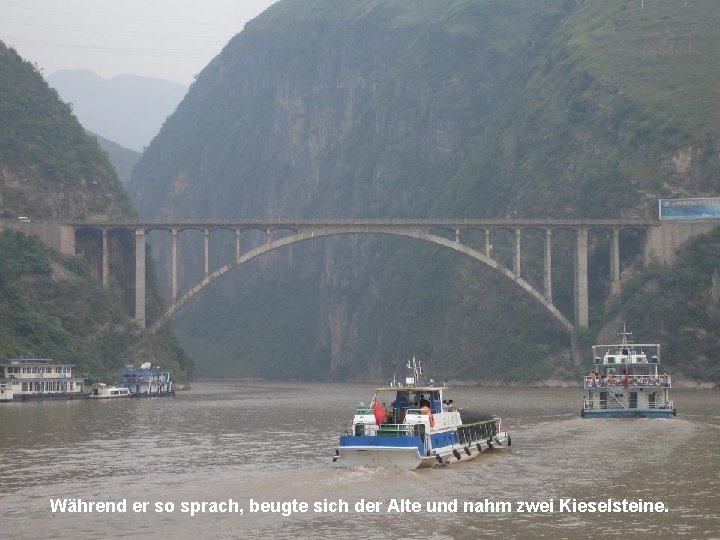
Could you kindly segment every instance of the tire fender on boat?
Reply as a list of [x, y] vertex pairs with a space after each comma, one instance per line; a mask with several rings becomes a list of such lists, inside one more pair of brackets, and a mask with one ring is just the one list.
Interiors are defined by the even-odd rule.
[[461, 456], [458, 450], [457, 449], [453, 449], [453, 454], [457, 460], [460, 460], [461, 458]]
[[464, 449], [465, 453], [469, 456], [471, 456], [471, 452], [469, 447], [467, 446], [465, 446]]

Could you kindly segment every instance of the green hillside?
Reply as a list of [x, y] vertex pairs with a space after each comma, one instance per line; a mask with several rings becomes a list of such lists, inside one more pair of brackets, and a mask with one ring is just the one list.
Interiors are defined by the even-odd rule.
[[[0, 359], [31, 355], [76, 364], [79, 371], [110, 382], [113, 371], [127, 364], [150, 360], [175, 370], [179, 379], [188, 379], [193, 365], [177, 345], [171, 331], [155, 336], [140, 330], [130, 317], [128, 303], [120, 289], [130, 289], [131, 275], [115, 275], [118, 289], [103, 289], [96, 273], [81, 257], [64, 258], [41, 245], [37, 239], [6, 230], [0, 236]], [[34, 67], [0, 42], [0, 217], [15, 219], [21, 214], [36, 219], [122, 218], [136, 216], [135, 211], [107, 157], [93, 137], [87, 135], [70, 110], [49, 87]], [[158, 311], [158, 305], [154, 302], [149, 311]]]
[[73, 117], [69, 106], [60, 101], [56, 93], [48, 88], [40, 73], [30, 64], [0, 42], [0, 146], [0, 162], [3, 166], [2, 189], [2, 217], [14, 217], [19, 214], [40, 218], [116, 216], [133, 214], [134, 210], [107, 157]]
[[51, 358], [56, 361], [76, 364], [80, 371], [87, 373], [96, 380], [112, 381], [114, 371], [128, 363], [151, 360], [167, 368], [173, 369], [181, 380], [187, 378], [191, 365], [168, 331], [158, 336], [144, 335], [127, 315], [117, 296], [111, 291], [103, 288], [80, 259], [63, 257], [44, 248], [36, 239], [8, 231], [0, 235], [0, 358], [31, 357]]
[[[717, 8], [712, 0], [670, 1], [563, 1], [352, 2], [284, 0], [247, 25], [207, 67], [136, 166], [129, 189], [144, 216], [263, 218], [267, 217], [654, 217], [658, 197], [720, 194], [718, 139], [718, 59], [712, 52], [720, 34]], [[573, 365], [567, 337], [535, 302], [482, 266], [423, 243], [358, 237], [310, 243], [273, 255], [222, 280], [177, 318], [178, 338], [206, 373], [284, 377], [387, 377], [393, 364], [417, 353], [448, 376], [485, 382], [575, 378], [582, 367]], [[608, 310], [607, 236], [591, 236], [591, 329], [580, 336], [584, 345], [624, 314]], [[559, 234], [555, 239], [553, 286], [557, 306], [572, 319], [572, 236]], [[622, 234], [623, 279], [638, 275], [641, 237]], [[523, 265], [527, 279], [541, 288], [542, 243], [530, 238]], [[694, 356], [677, 369], [696, 374], [708, 343], [684, 351]], [[511, 260], [511, 237], [494, 239], [494, 253], [501, 261]], [[691, 321], [711, 333], [713, 320]]]

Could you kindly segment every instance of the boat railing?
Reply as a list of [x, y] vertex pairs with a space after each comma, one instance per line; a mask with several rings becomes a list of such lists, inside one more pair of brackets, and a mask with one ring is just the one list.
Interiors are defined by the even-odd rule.
[[[618, 400], [612, 400], [608, 399], [607, 401], [600, 401], [600, 403], [589, 401], [585, 401], [583, 404], [583, 411], [600, 410], [629, 409], [633, 409], [637, 408]], [[673, 401], [671, 400], [665, 403], [650, 403], [647, 408], [660, 410], [673, 409]]]
[[430, 415], [431, 411], [429, 409], [409, 408], [411, 409], [407, 409], [406, 414], [409, 415]]
[[588, 376], [584, 376], [584, 388], [609, 387], [613, 387], [626, 386], [659, 387], [668, 388], [672, 387], [670, 375], [631, 375], [626, 378], [623, 374], [610, 378], [599, 379]]
[[462, 425], [457, 428], [458, 437], [460, 444], [467, 444], [476, 441], [487, 439], [497, 435], [498, 430], [496, 420], [487, 420], [470, 424]]
[[360, 424], [355, 425], [353, 430], [346, 430], [344, 434], [359, 436], [365, 435], [393, 437], [406, 436], [415, 436], [424, 437], [425, 433], [425, 428], [424, 424], [390, 424], [385, 423], [378, 425], [370, 424], [366, 425]]
[[377, 427], [376, 434], [378, 436], [398, 436], [413, 435], [417, 433], [416, 425], [400, 424], [382, 424]]

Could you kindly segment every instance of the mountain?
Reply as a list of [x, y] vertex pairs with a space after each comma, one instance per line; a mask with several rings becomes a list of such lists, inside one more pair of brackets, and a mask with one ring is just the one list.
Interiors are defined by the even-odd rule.
[[70, 104], [79, 121], [85, 128], [125, 147], [141, 152], [157, 133], [165, 120], [175, 109], [187, 91], [187, 87], [172, 81], [127, 74], [105, 79], [91, 71], [83, 70], [62, 70], [50, 74], [47, 78], [48, 82], [66, 103]]
[[[129, 188], [142, 216], [157, 218], [454, 217], [646, 217], [655, 215], [658, 196], [702, 196], [720, 193], [720, 137], [717, 62], [720, 35], [716, 5], [710, 0], [689, 3], [570, 0], [453, 0], [446, 2], [283, 0], [255, 19], [207, 66], [136, 166]], [[179, 340], [208, 374], [298, 378], [381, 378], [392, 374], [392, 366], [415, 354], [423, 357], [437, 375], [480, 381], [574, 380], [581, 368], [571, 362], [567, 338], [535, 303], [486, 268], [437, 247], [395, 239], [358, 237], [317, 241], [273, 254], [239, 269], [207, 290], [175, 322]], [[580, 337], [584, 345], [622, 313], [610, 311], [607, 282], [607, 240], [591, 238], [593, 276], [591, 329]], [[572, 238], [555, 238], [554, 302], [566, 313], [572, 313]], [[697, 343], [678, 348], [677, 369], [703, 378], [702, 362], [684, 366], [680, 358], [702, 358], [714, 346]], [[640, 241], [631, 235], [623, 237], [625, 279], [642, 273], [634, 263]], [[531, 281], [542, 280], [542, 249], [529, 252], [525, 264]], [[717, 315], [688, 323], [712, 335]], [[493, 244], [499, 258], [512, 256], [510, 237]], [[709, 275], [698, 287], [710, 287]]]
[[[110, 289], [102, 288], [96, 269], [84, 258], [62, 256], [44, 247], [36, 238], [5, 230], [0, 235], [0, 357], [9, 358], [30, 354], [76, 364], [79, 371], [107, 380], [115, 370], [131, 362], [144, 362], [149, 358], [175, 371], [179, 379], [187, 379], [193, 366], [177, 344], [171, 332], [154, 335], [139, 329], [129, 315], [129, 299], [121, 291], [132, 290], [133, 275], [116, 270]], [[34, 67], [0, 41], [0, 216], [14, 219], [21, 214], [36, 219], [118, 219], [137, 217], [136, 213], [107, 156], [73, 116], [69, 106], [62, 102]], [[111, 239], [111, 252], [116, 259], [134, 251], [133, 239]], [[78, 240], [78, 245], [94, 260], [99, 256], [98, 246]], [[152, 309], [157, 310], [158, 303], [151, 301]]]
[[122, 146], [99, 135], [94, 135], [101, 149], [106, 152], [121, 182], [125, 185], [130, 182], [132, 170], [140, 159], [141, 153], [129, 149]]

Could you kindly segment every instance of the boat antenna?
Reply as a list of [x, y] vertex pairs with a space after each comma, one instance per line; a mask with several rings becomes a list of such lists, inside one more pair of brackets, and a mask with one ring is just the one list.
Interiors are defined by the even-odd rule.
[[626, 325], [624, 322], [623, 327], [623, 331], [621, 332], [616, 332], [616, 335], [620, 336], [621, 334], [622, 336], [622, 344], [628, 344], [627, 336], [631, 336], [633, 332], [630, 332], [626, 331]]
[[419, 384], [420, 377], [423, 373], [422, 366], [422, 361], [417, 359], [413, 355], [412, 360], [408, 360], [406, 366], [408, 369], [412, 371], [415, 384]]

